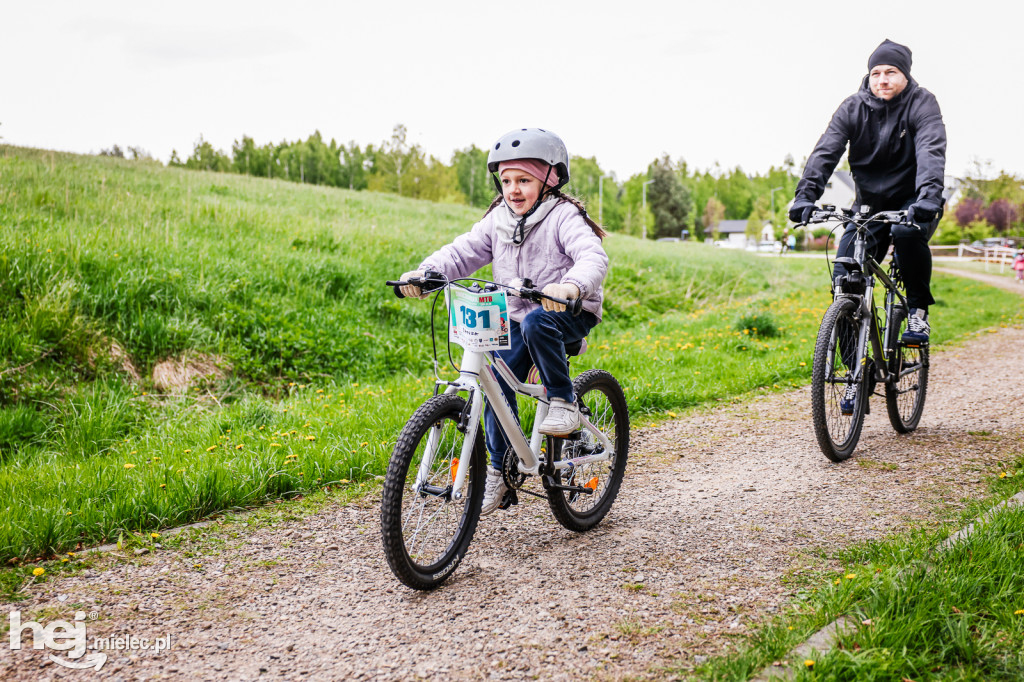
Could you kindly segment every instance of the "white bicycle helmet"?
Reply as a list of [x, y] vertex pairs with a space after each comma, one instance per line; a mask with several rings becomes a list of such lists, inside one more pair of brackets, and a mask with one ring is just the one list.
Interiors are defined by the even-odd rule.
[[569, 157], [566, 146], [559, 136], [552, 132], [537, 128], [521, 128], [506, 133], [494, 144], [488, 155], [487, 167], [500, 194], [501, 190], [500, 182], [496, 174], [500, 162], [524, 159], [538, 159], [548, 163], [557, 174], [558, 182], [550, 191], [556, 190], [568, 183], [570, 177], [569, 166]]

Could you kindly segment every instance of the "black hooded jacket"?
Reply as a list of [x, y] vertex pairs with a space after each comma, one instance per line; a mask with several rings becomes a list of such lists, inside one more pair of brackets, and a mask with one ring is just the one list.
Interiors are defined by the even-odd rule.
[[928, 200], [942, 207], [946, 141], [945, 128], [936, 98], [911, 78], [903, 91], [888, 102], [873, 95], [866, 75], [860, 90], [840, 105], [807, 161], [802, 178], [797, 187], [796, 199], [814, 203], [821, 197], [826, 183], [849, 143], [849, 163], [857, 188], [857, 204], [868, 204], [874, 210], [898, 210], [910, 202]]

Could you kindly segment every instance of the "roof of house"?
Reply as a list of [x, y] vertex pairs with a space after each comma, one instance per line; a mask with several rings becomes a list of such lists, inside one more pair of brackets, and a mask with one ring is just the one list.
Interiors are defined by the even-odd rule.
[[721, 220], [717, 226], [717, 230], [720, 234], [745, 233], [748, 220]]

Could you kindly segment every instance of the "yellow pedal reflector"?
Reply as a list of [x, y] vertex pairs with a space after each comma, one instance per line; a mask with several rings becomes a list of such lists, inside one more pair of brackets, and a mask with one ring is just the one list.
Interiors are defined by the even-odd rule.
[[599, 481], [598, 477], [594, 477], [584, 485], [584, 487], [596, 491]]
[[452, 461], [450, 468], [450, 483], [454, 483], [459, 463], [459, 458], [455, 457]]

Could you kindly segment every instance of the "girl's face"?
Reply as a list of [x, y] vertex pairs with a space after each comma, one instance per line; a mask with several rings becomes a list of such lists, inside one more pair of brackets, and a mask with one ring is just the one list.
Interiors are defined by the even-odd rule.
[[501, 173], [500, 177], [504, 199], [516, 215], [522, 216], [531, 209], [537, 201], [541, 193], [541, 182], [533, 176], [519, 169], [507, 169]]

